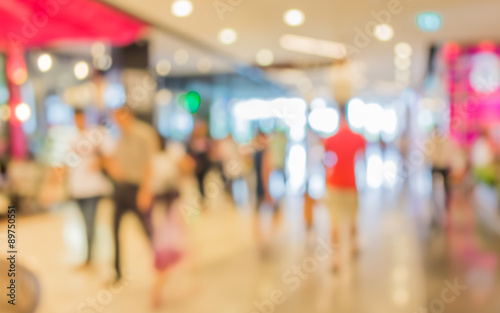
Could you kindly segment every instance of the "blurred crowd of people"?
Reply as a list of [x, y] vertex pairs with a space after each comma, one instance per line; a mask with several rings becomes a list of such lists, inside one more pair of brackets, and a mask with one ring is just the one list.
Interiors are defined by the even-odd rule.
[[[282, 201], [285, 191], [279, 192], [271, 185], [280, 180], [284, 187], [287, 174], [288, 139], [284, 132], [275, 131], [270, 133], [258, 131], [253, 140], [241, 146], [229, 134], [226, 138], [215, 140], [210, 138], [208, 124], [200, 119], [195, 122], [192, 133], [186, 142], [175, 142], [162, 137], [152, 126], [136, 117], [129, 107], [125, 106], [111, 111], [111, 124], [118, 129], [118, 136], [113, 136], [108, 126], [89, 125], [85, 111], [77, 109], [74, 114], [74, 130], [68, 133], [68, 142], [63, 163], [44, 170], [32, 157], [22, 160], [1, 160], [3, 201], [15, 204], [23, 212], [35, 211], [34, 207], [48, 207], [68, 200], [76, 202], [83, 218], [86, 231], [87, 249], [85, 267], [89, 266], [92, 260], [96, 214], [99, 201], [104, 198], [112, 199], [115, 207], [111, 226], [114, 245], [114, 267], [117, 282], [122, 276], [120, 231], [123, 217], [128, 211], [138, 219], [154, 253], [154, 267], [157, 273], [152, 294], [155, 307], [161, 303], [161, 290], [169, 271], [183, 256], [183, 225], [189, 212], [185, 212], [179, 203], [185, 182], [191, 180], [196, 181], [199, 211], [203, 213], [214, 194], [223, 194], [230, 204], [241, 205], [242, 201], [235, 192], [237, 183], [244, 183], [254, 194], [252, 203], [255, 210], [253, 225], [255, 240], [264, 258], [268, 255], [271, 241], [280, 225]], [[364, 158], [367, 143], [363, 137], [350, 129], [346, 116], [346, 108], [341, 106], [339, 128], [335, 135], [324, 139], [310, 130], [306, 137], [307, 175], [319, 164], [324, 170], [325, 190], [323, 199], [331, 218], [331, 239], [333, 244], [339, 244], [339, 231], [341, 223], [348, 223], [352, 256], [356, 257], [359, 250], [357, 230], [358, 196], [356, 162]], [[498, 144], [484, 131], [468, 151], [453, 144], [447, 132], [440, 131], [436, 126], [425, 143], [425, 153], [434, 182], [443, 182], [445, 212], [450, 208], [452, 182], [464, 178], [466, 172], [472, 172], [477, 180], [498, 187], [500, 183], [497, 178], [499, 154]], [[307, 177], [304, 195], [304, 224], [309, 232], [313, 231], [314, 204], [321, 198], [311, 192], [311, 177]], [[264, 230], [260, 221], [263, 211], [272, 212], [272, 225], [269, 231]], [[216, 177], [222, 182], [216, 191], [206, 181], [210, 173], [217, 173]], [[153, 221], [153, 207], [161, 207], [161, 220]], [[339, 256], [333, 255], [332, 268], [336, 272], [340, 265]], [[436, 201], [436, 209], [442, 205]]]

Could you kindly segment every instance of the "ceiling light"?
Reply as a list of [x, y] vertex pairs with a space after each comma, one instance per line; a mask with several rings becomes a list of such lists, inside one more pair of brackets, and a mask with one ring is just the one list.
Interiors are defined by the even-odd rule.
[[174, 55], [174, 59], [177, 64], [182, 65], [186, 64], [189, 59], [189, 52], [184, 49], [180, 49], [176, 51]]
[[166, 76], [170, 73], [171, 67], [171, 65], [169, 61], [164, 59], [160, 60], [159, 60], [156, 65], [156, 71], [158, 75], [162, 76]]
[[401, 42], [397, 44], [396, 44], [394, 48], [394, 51], [398, 58], [410, 58], [412, 54], [412, 49], [411, 45], [405, 42]]
[[440, 29], [440, 28], [442, 24], [442, 20], [440, 15], [434, 12], [424, 12], [417, 15], [417, 24], [420, 29], [425, 32], [434, 32]]
[[171, 7], [171, 11], [174, 16], [181, 17], [185, 17], [191, 14], [193, 9], [193, 7], [192, 3], [188, 0], [177, 0], [173, 2]]
[[271, 65], [274, 59], [274, 57], [273, 52], [267, 49], [262, 49], [258, 51], [256, 55], [256, 59], [257, 63], [261, 66], [267, 66]]
[[75, 77], [79, 80], [83, 80], [84, 79], [88, 76], [89, 72], [89, 67], [87, 63], [83, 61], [79, 61], [81, 62], [76, 63], [74, 67], [74, 73]]
[[346, 57], [347, 51], [345, 45], [336, 42], [328, 41], [307, 37], [294, 35], [290, 34], [285, 34], [280, 39], [280, 44], [283, 48], [287, 50], [309, 54], [322, 56], [337, 59], [342, 59]]
[[391, 40], [394, 34], [394, 30], [393, 29], [390, 25], [386, 24], [380, 24], [375, 26], [374, 31], [374, 35], [378, 40], [383, 41], [387, 41]]
[[285, 23], [290, 26], [299, 26], [303, 24], [305, 20], [305, 16], [303, 12], [301, 10], [295, 9], [291, 9], [287, 11], [286, 11], [283, 17]]
[[52, 59], [50, 55], [46, 53], [44, 53], [38, 57], [37, 62], [38, 67], [41, 72], [45, 72], [49, 71], [52, 66]]
[[237, 34], [236, 34], [235, 30], [231, 29], [232, 28], [227, 28], [220, 31], [218, 37], [219, 41], [224, 44], [227, 45], [231, 44], [235, 42], [237, 38]]

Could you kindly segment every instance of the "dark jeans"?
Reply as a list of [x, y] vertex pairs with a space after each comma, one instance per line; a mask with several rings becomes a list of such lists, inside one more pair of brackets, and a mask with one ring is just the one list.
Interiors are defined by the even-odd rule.
[[75, 199], [81, 211], [84, 218], [86, 232], [87, 246], [87, 263], [91, 261], [92, 244], [94, 235], [95, 223], [95, 218], [98, 201], [100, 200], [100, 196], [84, 198]]
[[432, 177], [434, 178], [435, 175], [441, 175], [443, 178], [444, 187], [445, 195], [445, 209], [449, 209], [450, 199], [450, 192], [449, 179], [449, 175], [450, 169], [448, 168], [444, 168], [432, 167]]
[[120, 223], [123, 216], [129, 210], [137, 216], [150, 242], [151, 242], [151, 210], [148, 210], [146, 213], [140, 212], [136, 204], [136, 200], [139, 186], [126, 183], [120, 183], [115, 185], [114, 199], [115, 205], [115, 210], [113, 224], [113, 232], [115, 251], [115, 268], [117, 276], [117, 280], [121, 278], [119, 233]]

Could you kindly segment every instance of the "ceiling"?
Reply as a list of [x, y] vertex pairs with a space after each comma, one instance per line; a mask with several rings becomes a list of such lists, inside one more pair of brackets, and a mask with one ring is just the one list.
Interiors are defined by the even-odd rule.
[[[190, 54], [189, 62], [181, 66], [172, 63], [172, 73], [180, 75], [197, 73], [197, 61], [201, 58], [209, 57], [214, 64], [212, 71], [229, 71], [236, 64], [255, 64], [255, 53], [262, 48], [270, 49], [274, 54], [273, 66], [302, 68], [319, 64], [328, 65], [333, 59], [284, 50], [279, 44], [280, 37], [285, 34], [293, 34], [339, 42], [350, 45], [354, 45], [356, 27], [363, 29], [367, 23], [375, 20], [371, 13], [386, 10], [388, 6], [398, 0], [310, 0], [306, 1], [290, 0], [275, 0], [271, 1], [257, 0], [191, 0], [194, 7], [192, 14], [183, 18], [172, 16], [170, 7], [174, 0], [102, 0], [110, 5], [147, 22], [156, 27], [149, 34], [152, 41], [152, 60], [163, 58], [172, 59], [175, 52], [180, 48], [186, 49]], [[394, 37], [388, 43], [371, 39], [368, 45], [352, 56], [357, 65], [356, 70], [360, 80], [360, 87], [381, 92], [390, 92], [390, 83], [394, 81], [394, 45], [400, 41], [408, 42], [413, 48], [411, 71], [411, 83], [416, 87], [425, 75], [428, 47], [433, 43], [451, 40], [467, 43], [488, 39], [493, 40], [500, 40], [500, 20], [497, 15], [500, 10], [500, 2], [496, 0], [402, 0], [398, 3], [402, 9], [402, 13], [391, 15], [390, 23], [395, 32]], [[441, 15], [443, 23], [439, 31], [432, 33], [424, 33], [415, 24], [416, 15], [424, 11], [435, 11]], [[283, 21], [284, 11], [295, 7], [305, 12], [305, 23], [298, 27], [287, 26]], [[238, 39], [234, 44], [226, 46], [218, 42], [217, 35], [220, 30], [228, 27], [233, 28], [238, 33]], [[233, 10], [226, 12], [220, 17], [214, 7], [215, 1], [233, 5]], [[315, 84], [320, 83], [312, 78]]]

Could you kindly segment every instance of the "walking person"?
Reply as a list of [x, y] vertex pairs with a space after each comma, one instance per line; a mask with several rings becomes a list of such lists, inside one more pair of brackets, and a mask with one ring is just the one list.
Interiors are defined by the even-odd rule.
[[126, 106], [117, 109], [113, 112], [114, 118], [121, 132], [120, 137], [117, 143], [114, 155], [106, 163], [109, 174], [113, 177], [115, 184], [114, 198], [115, 208], [113, 223], [113, 236], [115, 248], [115, 268], [118, 281], [122, 277], [120, 257], [120, 244], [119, 233], [121, 221], [124, 214], [129, 211], [135, 214], [138, 218], [142, 225], [143, 229], [149, 240], [151, 240], [151, 230], [150, 217], [153, 200], [152, 175], [152, 162], [153, 158], [159, 150], [159, 144], [157, 135], [155, 131], [152, 127], [136, 118], [131, 110]]
[[97, 127], [91, 128], [86, 125], [86, 115], [82, 109], [76, 109], [74, 113], [74, 120], [76, 128], [70, 137], [69, 142], [69, 148], [66, 167], [63, 172], [67, 174], [68, 189], [70, 197], [75, 200], [84, 218], [87, 244], [87, 257], [84, 266], [90, 265], [92, 254], [92, 245], [94, 236], [95, 220], [97, 205], [101, 197], [111, 195], [112, 191], [112, 184], [102, 172], [104, 157], [111, 155], [113, 146], [112, 141], [104, 128]]
[[211, 165], [210, 155], [211, 143], [208, 137], [208, 127], [205, 121], [197, 121], [194, 126], [188, 145], [188, 154], [194, 159], [196, 163], [195, 172], [195, 176], [197, 180], [201, 197], [203, 201], [205, 198], [205, 194], [204, 181], [206, 176], [210, 169]]
[[[451, 168], [451, 159], [452, 147], [448, 139], [447, 134], [441, 134], [436, 126], [433, 130], [432, 135], [430, 139], [434, 149], [433, 148], [430, 154], [430, 161], [432, 169], [431, 170], [433, 187], [435, 184], [435, 176], [441, 176], [443, 180], [444, 191], [445, 195], [445, 199], [444, 208], [448, 211], [450, 204], [451, 197], [450, 192], [450, 184], [449, 179]], [[435, 190], [435, 187], [432, 189]]]
[[[366, 145], [364, 138], [360, 135], [353, 132], [349, 127], [346, 117], [346, 109], [344, 105], [339, 108], [340, 118], [339, 129], [336, 134], [326, 139], [324, 143], [325, 147], [325, 153], [329, 153], [337, 161], [331, 166], [326, 168], [326, 183], [327, 187], [326, 196], [327, 205], [330, 211], [331, 218], [332, 240], [335, 245], [339, 245], [339, 229], [342, 221], [348, 221], [351, 243], [351, 250], [353, 255], [356, 255], [358, 251], [357, 225], [358, 203], [358, 192], [356, 182], [355, 168], [356, 156], [361, 154], [364, 150]], [[337, 253], [333, 257], [332, 270], [337, 270], [340, 265], [340, 259]]]

